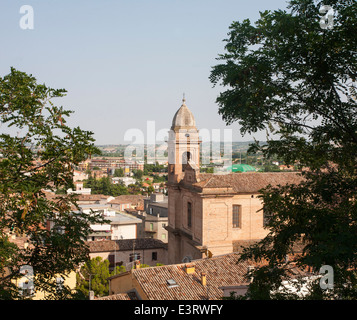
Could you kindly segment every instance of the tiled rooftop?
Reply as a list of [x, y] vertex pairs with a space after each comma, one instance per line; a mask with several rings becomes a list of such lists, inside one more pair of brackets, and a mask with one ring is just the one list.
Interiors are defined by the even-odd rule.
[[136, 295], [133, 293], [117, 293], [119, 294], [110, 295], [108, 296], [95, 298], [95, 300], [136, 300]]
[[128, 239], [116, 240], [94, 241], [89, 241], [85, 243], [89, 246], [90, 253], [97, 252], [101, 252], [122, 251], [133, 250], [135, 244], [135, 249], [139, 250], [141, 249], [162, 248], [167, 249], [167, 244], [158, 239], [144, 238], [138, 238], [136, 239]]
[[274, 186], [290, 184], [299, 184], [303, 179], [299, 173], [293, 172], [246, 172], [244, 173], [218, 174], [199, 174], [199, 181], [193, 184], [195, 186], [201, 188], [224, 188], [231, 187], [235, 193], [246, 193], [257, 192], [261, 189], [270, 185]]
[[[249, 264], [246, 262], [241, 262], [237, 264], [238, 256], [237, 252], [207, 259], [196, 260], [191, 262], [195, 269], [193, 273], [187, 274], [185, 270], [186, 264], [180, 264], [146, 268], [133, 270], [133, 275], [136, 279], [147, 296], [149, 300], [185, 300], [192, 299], [196, 300], [205, 299], [220, 299], [223, 295], [220, 287], [242, 284], [246, 283], [245, 275], [248, 269]], [[201, 273], [206, 273], [207, 286], [201, 284]], [[177, 285], [173, 286], [166, 281], [173, 279]]]

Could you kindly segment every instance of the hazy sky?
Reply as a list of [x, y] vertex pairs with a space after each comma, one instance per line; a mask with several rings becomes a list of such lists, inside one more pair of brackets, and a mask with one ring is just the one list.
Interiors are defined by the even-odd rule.
[[[186, 103], [195, 116], [197, 127], [211, 130], [229, 128], [233, 129], [233, 139], [237, 141], [250, 140], [249, 136], [241, 137], [238, 124], [227, 127], [219, 115], [216, 98], [222, 88], [213, 88], [208, 77], [219, 53], [224, 53], [224, 40], [232, 22], [248, 18], [255, 22], [259, 16], [259, 11], [285, 9], [287, 5], [287, 0], [95, 0], [25, 0], [0, 0], [0, 27], [1, 33], [0, 76], [8, 75], [11, 66], [35, 76], [39, 82], [54, 88], [66, 88], [68, 96], [53, 102], [74, 111], [68, 124], [93, 131], [97, 144], [108, 144], [131, 143], [123, 140], [125, 133], [134, 128], [140, 129], [146, 136], [147, 121], [155, 121], [155, 130], [169, 129], [174, 115], [181, 104], [182, 94], [186, 94]], [[19, 23], [22, 15], [19, 11], [23, 4], [32, 6], [34, 13], [34, 30], [22, 30]], [[259, 134], [256, 138], [264, 140], [266, 134]]]

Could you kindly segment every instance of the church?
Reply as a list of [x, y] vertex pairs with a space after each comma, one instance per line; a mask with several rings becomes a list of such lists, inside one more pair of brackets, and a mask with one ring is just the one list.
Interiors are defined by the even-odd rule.
[[288, 183], [299, 183], [302, 179], [297, 173], [289, 172], [252, 172], [217, 174], [213, 173], [200, 173], [200, 146], [199, 131], [196, 126], [195, 118], [183, 99], [182, 105], [174, 115], [168, 141], [168, 154], [169, 158], [168, 173], [168, 224], [166, 228], [168, 232], [168, 264], [175, 264], [238, 251], [243, 245], [248, 245], [265, 237], [269, 233], [265, 226], [265, 217], [262, 209], [262, 201], [258, 198], [259, 190], [269, 185], [284, 185]]

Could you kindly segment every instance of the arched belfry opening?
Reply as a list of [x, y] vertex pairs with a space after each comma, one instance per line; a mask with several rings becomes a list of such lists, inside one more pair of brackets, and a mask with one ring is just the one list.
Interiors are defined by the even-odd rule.
[[188, 164], [191, 159], [191, 153], [188, 151], [187, 151], [183, 153], [182, 156], [182, 172], [184, 172], [187, 164]]

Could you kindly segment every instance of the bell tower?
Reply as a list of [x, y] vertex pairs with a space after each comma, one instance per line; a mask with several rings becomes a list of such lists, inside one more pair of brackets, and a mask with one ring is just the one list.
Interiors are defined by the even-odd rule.
[[197, 130], [195, 120], [193, 115], [186, 105], [186, 101], [184, 97], [181, 106], [174, 116], [169, 134], [168, 147], [168, 160], [169, 164], [168, 169], [168, 180], [169, 184], [179, 183], [183, 179], [186, 165], [189, 163], [193, 163], [199, 168], [200, 152], [199, 130]]
[[[196, 226], [196, 208], [193, 197], [184, 191], [183, 185], [189, 176], [192, 177], [192, 168], [196, 173], [196, 177], [199, 173], [200, 147], [199, 135], [193, 114], [187, 107], [185, 98], [183, 98], [181, 106], [174, 115], [171, 128], [169, 132], [168, 147], [168, 181], [167, 185], [168, 189], [168, 224], [166, 228], [168, 231], [168, 259], [170, 263], [179, 263], [185, 258], [186, 252], [184, 238], [182, 232], [191, 233]], [[185, 170], [187, 174], [185, 178]]]

